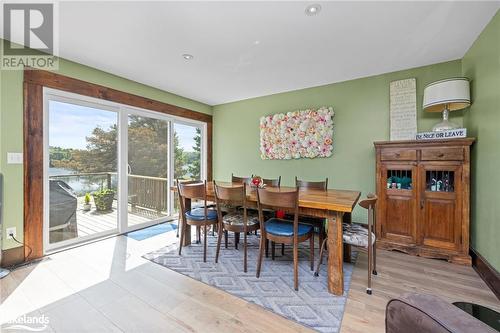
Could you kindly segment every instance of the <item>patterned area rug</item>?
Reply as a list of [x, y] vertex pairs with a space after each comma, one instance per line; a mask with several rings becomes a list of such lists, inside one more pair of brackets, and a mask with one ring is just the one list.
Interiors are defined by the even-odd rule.
[[[326, 265], [322, 265], [319, 277], [314, 277], [309, 265], [309, 256], [308, 241], [300, 245], [299, 252], [299, 291], [293, 290], [293, 255], [291, 246], [286, 246], [285, 255], [281, 257], [281, 246], [276, 246], [276, 257], [274, 261], [264, 256], [260, 279], [255, 276], [258, 253], [259, 236], [250, 235], [248, 251], [248, 273], [243, 273], [243, 252], [242, 243], [236, 250], [230, 241], [229, 248], [225, 248], [222, 240], [219, 263], [215, 265], [216, 237], [208, 236], [207, 263], [203, 263], [203, 244], [193, 244], [182, 249], [182, 256], [178, 255], [177, 245], [169, 246], [148, 254], [144, 258], [178, 272], [239, 297], [264, 307], [280, 315], [321, 332], [339, 332], [351, 279], [353, 264], [344, 263], [344, 281], [345, 291], [343, 296], [335, 296], [327, 292]], [[316, 248], [315, 257], [316, 263], [320, 251]], [[353, 263], [357, 254], [353, 250]]]

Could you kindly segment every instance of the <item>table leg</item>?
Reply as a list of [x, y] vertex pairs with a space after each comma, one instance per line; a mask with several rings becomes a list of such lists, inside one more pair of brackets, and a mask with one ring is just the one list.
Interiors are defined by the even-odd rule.
[[[184, 237], [184, 242], [183, 246], [190, 246], [191, 244], [191, 227], [192, 226], [188, 225], [186, 227], [186, 234]], [[192, 210], [191, 209], [191, 199], [185, 198], [184, 200], [184, 204], [186, 211]]]
[[329, 255], [327, 269], [328, 267], [328, 288], [329, 292], [339, 296], [343, 295], [344, 288], [343, 275], [343, 249], [342, 226], [342, 222], [343, 212], [330, 212], [328, 219], [328, 249]]
[[[344, 243], [343, 247], [344, 251], [344, 261], [350, 263], [351, 261], [351, 245], [347, 244]], [[352, 222], [352, 217], [351, 213], [345, 213], [343, 218], [343, 222], [351, 224]]]

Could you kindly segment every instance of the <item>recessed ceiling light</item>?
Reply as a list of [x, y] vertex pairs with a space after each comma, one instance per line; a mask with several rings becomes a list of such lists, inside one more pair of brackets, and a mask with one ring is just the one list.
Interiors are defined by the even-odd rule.
[[189, 60], [188, 61], [193, 59], [194, 57], [193, 55], [189, 54], [183, 54], [182, 56], [185, 60]]
[[305, 10], [305, 14], [309, 16], [313, 16], [318, 14], [321, 10], [321, 6], [318, 4], [312, 4], [308, 6], [307, 6]]

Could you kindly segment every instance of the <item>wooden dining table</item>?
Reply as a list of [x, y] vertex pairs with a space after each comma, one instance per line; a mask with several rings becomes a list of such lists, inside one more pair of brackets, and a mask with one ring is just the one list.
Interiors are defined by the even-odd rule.
[[[343, 295], [344, 290], [343, 267], [343, 260], [350, 261], [350, 247], [343, 244], [342, 225], [343, 221], [350, 222], [351, 214], [361, 195], [360, 191], [330, 189], [326, 191], [305, 189], [299, 191], [299, 215], [317, 217], [326, 219], [328, 224], [328, 238], [327, 245], [329, 258], [327, 263], [328, 285], [329, 292], [336, 295]], [[247, 202], [248, 208], [257, 208], [256, 190], [249, 188], [247, 192]], [[207, 182], [207, 200], [211, 201], [215, 201], [213, 186], [213, 182]], [[295, 191], [295, 187], [285, 187], [268, 187], [267, 190], [280, 192]], [[186, 236], [184, 245], [191, 245], [191, 235], [190, 226], [187, 226]], [[228, 186], [241, 186], [241, 184], [216, 181], [217, 185]], [[191, 201], [187, 199], [184, 201], [186, 210], [191, 209]], [[172, 187], [173, 192], [177, 190], [177, 187]]]

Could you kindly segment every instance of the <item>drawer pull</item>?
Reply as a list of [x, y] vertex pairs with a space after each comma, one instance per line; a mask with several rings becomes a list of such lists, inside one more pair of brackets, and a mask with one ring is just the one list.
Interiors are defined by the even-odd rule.
[[442, 153], [441, 152], [438, 156], [438, 158], [440, 158], [444, 157], [444, 154]]
[[400, 153], [395, 153], [395, 157], [398, 158], [401, 156]]

